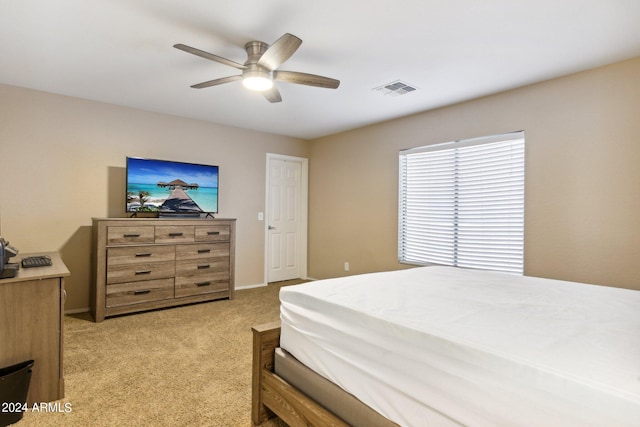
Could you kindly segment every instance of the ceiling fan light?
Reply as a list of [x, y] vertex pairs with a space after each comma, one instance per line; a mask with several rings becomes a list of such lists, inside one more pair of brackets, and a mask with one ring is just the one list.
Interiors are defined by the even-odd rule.
[[273, 88], [273, 82], [271, 78], [271, 74], [267, 71], [256, 69], [258, 70], [249, 70], [244, 72], [243, 77], [243, 85], [247, 88], [251, 90], [258, 91], [264, 91]]
[[247, 88], [251, 90], [258, 91], [264, 91], [273, 88], [273, 83], [271, 79], [264, 77], [245, 77], [243, 80], [243, 85]]

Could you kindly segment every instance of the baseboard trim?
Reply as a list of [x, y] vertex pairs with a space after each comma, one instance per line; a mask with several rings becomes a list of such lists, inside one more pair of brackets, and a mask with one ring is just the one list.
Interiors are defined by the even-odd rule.
[[262, 284], [246, 285], [234, 287], [236, 291], [239, 290], [249, 289], [267, 286], [267, 283], [260, 283]]
[[67, 314], [76, 314], [88, 312], [90, 311], [90, 309], [89, 307], [85, 307], [85, 308], [72, 309], [66, 310], [64, 312], [65, 316]]

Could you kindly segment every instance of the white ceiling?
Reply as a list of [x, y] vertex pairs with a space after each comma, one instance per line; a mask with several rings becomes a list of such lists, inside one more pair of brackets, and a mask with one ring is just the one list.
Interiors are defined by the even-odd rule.
[[[182, 0], [0, 0], [0, 83], [279, 134], [310, 139], [486, 95], [640, 55], [640, 0], [629, 0]], [[180, 42], [242, 63], [247, 59], [243, 46], [252, 39], [271, 43], [287, 31], [303, 39], [303, 45], [280, 69], [318, 74], [341, 80], [337, 91], [278, 82], [283, 102], [271, 105], [260, 94], [246, 90], [239, 82], [203, 89], [191, 89], [191, 84], [239, 73], [236, 69], [173, 49], [173, 45]], [[371, 89], [400, 79], [420, 89], [404, 96], [387, 96]]]

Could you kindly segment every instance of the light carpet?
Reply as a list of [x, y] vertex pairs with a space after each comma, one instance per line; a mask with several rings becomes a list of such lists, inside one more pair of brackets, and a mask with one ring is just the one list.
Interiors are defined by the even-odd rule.
[[[292, 281], [273, 284], [263, 287], [237, 291], [235, 300], [223, 300], [112, 318], [94, 324], [89, 314], [64, 316], [64, 361], [65, 397], [53, 411], [26, 412], [17, 427], [48, 426], [251, 426], [251, 394], [252, 326], [279, 319], [278, 292], [281, 286], [297, 283]], [[278, 420], [266, 422], [263, 426], [285, 426]]]

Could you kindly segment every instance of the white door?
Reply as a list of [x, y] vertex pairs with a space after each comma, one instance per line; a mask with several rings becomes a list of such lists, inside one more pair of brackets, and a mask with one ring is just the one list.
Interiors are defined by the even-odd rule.
[[287, 158], [283, 156], [268, 157], [267, 210], [267, 281], [272, 282], [299, 278], [306, 275], [306, 180], [303, 174], [306, 164], [306, 159], [292, 158]]

